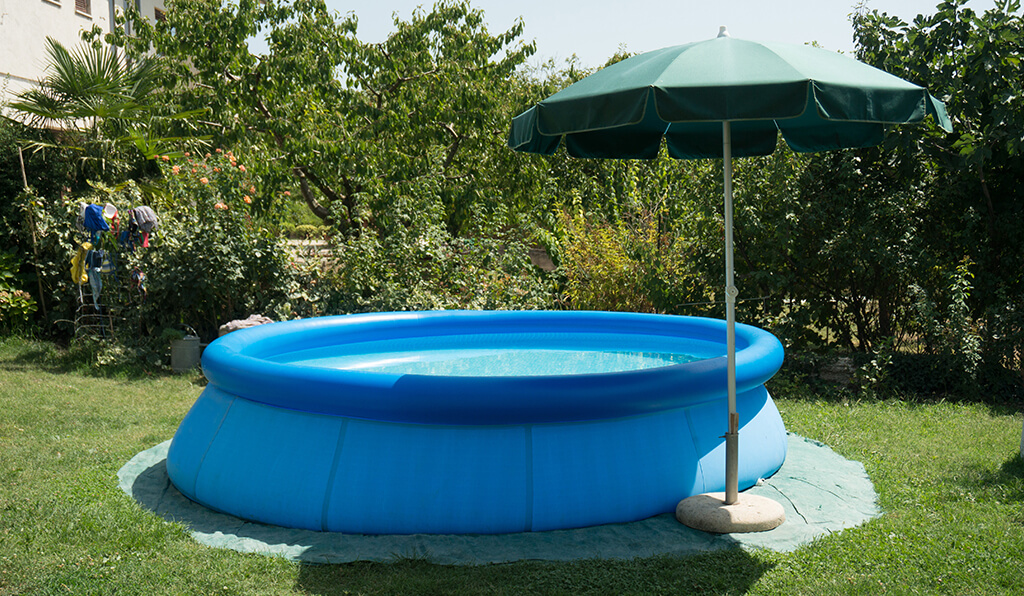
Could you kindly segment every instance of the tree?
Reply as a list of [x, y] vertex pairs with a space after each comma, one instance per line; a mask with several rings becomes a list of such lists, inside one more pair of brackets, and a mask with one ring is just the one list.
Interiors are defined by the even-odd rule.
[[763, 305], [761, 314], [779, 334], [798, 345], [832, 345], [851, 350], [872, 351], [891, 338], [904, 335], [911, 305], [908, 288], [917, 280], [921, 270], [921, 214], [924, 198], [920, 186], [896, 174], [891, 153], [872, 148], [799, 156], [787, 151], [778, 151], [771, 157], [745, 168], [747, 188], [743, 194], [741, 211], [737, 218], [739, 259], [760, 294], [774, 298]]
[[[475, 204], [495, 198], [487, 189], [495, 180], [484, 171], [484, 154], [503, 149], [508, 87], [515, 69], [533, 52], [533, 46], [514, 42], [523, 29], [521, 21], [505, 32], [494, 36], [485, 29], [482, 13], [465, 2], [441, 2], [431, 12], [416, 11], [410, 21], [395, 20], [396, 31], [380, 44], [363, 43], [356, 37], [357, 19], [351, 14], [336, 20], [321, 0], [212, 2], [207, 0], [173, 0], [167, 3], [167, 19], [151, 27], [136, 18], [131, 30], [154, 47], [173, 76], [164, 80], [173, 96], [189, 107], [210, 107], [204, 122], [228, 143], [246, 145], [261, 157], [247, 162], [264, 165], [277, 187], [295, 184], [312, 212], [348, 237], [356, 237], [369, 228], [386, 235], [410, 225], [411, 218], [431, 218], [456, 234], [469, 223]], [[266, 33], [270, 52], [259, 57], [249, 52], [248, 38]], [[127, 38], [114, 36], [116, 43], [128, 44]]]
[[[945, 100], [955, 131], [947, 136], [936, 129], [904, 130], [895, 136], [894, 147], [906, 162], [924, 164], [933, 180], [927, 188], [926, 204], [919, 216], [929, 224], [920, 230], [933, 273], [920, 284], [942, 312], [957, 299], [969, 300], [970, 312], [984, 332], [990, 360], [1021, 369], [1020, 352], [1024, 340], [1024, 249], [1019, 240], [1024, 220], [1024, 205], [1018, 200], [1024, 190], [1024, 162], [1019, 158], [1024, 138], [1024, 96], [1021, 79], [1021, 56], [1024, 51], [1024, 21], [1019, 0], [998, 0], [993, 8], [980, 15], [966, 6], [966, 0], [950, 0], [939, 3], [933, 16], [918, 16], [911, 24], [877, 11], [858, 10], [853, 17], [859, 58], [927, 87]], [[973, 292], [951, 292], [949, 280], [964, 262], [972, 262]]]

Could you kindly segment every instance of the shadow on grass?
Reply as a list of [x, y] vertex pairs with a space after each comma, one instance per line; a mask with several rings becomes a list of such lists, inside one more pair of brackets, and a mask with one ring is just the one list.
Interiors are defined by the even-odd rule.
[[[129, 381], [137, 379], [146, 379], [177, 376], [161, 364], [159, 358], [150, 349], [126, 347], [115, 343], [105, 343], [90, 339], [64, 346], [49, 342], [9, 337], [0, 348], [0, 370], [19, 372], [40, 370], [52, 374], [67, 374], [72, 373], [95, 378], [103, 378]], [[194, 383], [205, 384], [205, 379], [198, 367], [186, 373]]]
[[347, 594], [565, 594], [692, 594], [743, 595], [775, 565], [760, 559], [745, 550], [739, 548], [686, 557], [664, 556], [627, 560], [588, 559], [561, 563], [533, 561], [488, 565], [456, 566], [436, 565], [424, 560], [400, 559], [392, 563], [361, 562], [334, 566], [304, 564], [300, 569], [296, 587], [304, 593], [328, 596]]
[[992, 414], [1000, 416], [1013, 415], [1024, 410], [1024, 384], [1015, 372], [999, 367], [982, 366], [971, 379], [957, 374], [942, 358], [927, 354], [901, 354], [894, 358], [882, 377], [872, 382], [867, 377], [869, 354], [820, 354], [808, 352], [788, 353], [781, 371], [766, 384], [772, 394], [790, 399], [820, 401], [832, 404], [845, 404], [853, 402], [894, 399], [908, 403], [924, 405], [944, 402], [981, 404], [987, 406]]
[[21, 371], [47, 367], [52, 360], [52, 355], [57, 349], [53, 344], [13, 338], [5, 338], [2, 345], [3, 349], [0, 353], [0, 368], [10, 371]]
[[972, 462], [949, 468], [948, 473], [936, 477], [933, 481], [933, 495], [942, 501], [959, 503], [965, 500], [972, 503], [999, 504], [1014, 506], [1018, 512], [1014, 519], [1015, 523], [1024, 524], [1024, 511], [1019, 507], [1024, 501], [1024, 460], [1016, 453], [997, 467], [989, 463]]
[[[1013, 501], [1024, 502], [1024, 460], [1019, 454], [1014, 454], [996, 470], [989, 470], [983, 475], [979, 484], [982, 488], [1000, 490], [1007, 500]], [[1020, 518], [1024, 523], [1024, 515]]]

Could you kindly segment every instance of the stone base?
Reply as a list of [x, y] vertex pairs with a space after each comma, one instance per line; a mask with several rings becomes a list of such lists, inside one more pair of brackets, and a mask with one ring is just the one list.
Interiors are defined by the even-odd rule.
[[678, 521], [692, 528], [706, 532], [723, 534], [728, 533], [740, 533], [768, 531], [777, 527], [785, 521], [785, 514], [782, 505], [770, 499], [750, 494], [739, 494], [737, 502], [726, 506], [724, 493], [707, 493], [690, 497], [679, 502], [676, 509], [675, 516]]

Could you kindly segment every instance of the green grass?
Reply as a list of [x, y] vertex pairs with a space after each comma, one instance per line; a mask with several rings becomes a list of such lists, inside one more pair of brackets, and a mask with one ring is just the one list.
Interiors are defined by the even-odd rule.
[[182, 528], [142, 510], [117, 488], [116, 472], [131, 456], [170, 437], [202, 387], [199, 376], [177, 377], [122, 368], [112, 374], [90, 367], [45, 343], [0, 339], [0, 595], [29, 594], [817, 594], [1024, 594], [1024, 465], [1018, 456], [1022, 420], [1018, 409], [971, 403], [916, 403], [894, 400], [857, 400], [841, 394], [817, 394], [796, 382], [779, 383], [773, 389], [789, 429], [825, 443], [846, 457], [863, 462], [877, 489], [884, 515], [860, 527], [825, 537], [790, 554], [736, 550], [687, 558], [658, 557], [628, 561], [531, 562], [476, 566], [442, 566], [419, 560], [323, 566], [299, 565], [272, 558], [213, 549], [196, 544]]

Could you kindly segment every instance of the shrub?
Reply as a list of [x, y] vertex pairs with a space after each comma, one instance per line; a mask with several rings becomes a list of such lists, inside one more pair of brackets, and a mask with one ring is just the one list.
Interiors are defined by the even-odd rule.
[[5, 332], [23, 331], [27, 329], [34, 313], [37, 309], [36, 301], [31, 297], [29, 293], [19, 288], [17, 273], [21, 264], [13, 252], [0, 252], [0, 331]]
[[654, 209], [639, 212], [630, 225], [621, 220], [617, 223], [592, 223], [593, 217], [579, 213], [573, 214], [563, 211], [559, 217], [561, 243], [559, 251], [561, 270], [565, 277], [564, 303], [572, 309], [676, 313], [685, 309], [691, 314], [704, 310], [699, 306], [708, 301], [700, 275], [690, 264], [688, 243], [678, 234], [665, 228], [660, 211]]
[[287, 232], [288, 238], [299, 239], [307, 239], [322, 238], [326, 236], [328, 231], [327, 227], [322, 225], [300, 224], [289, 229]]
[[[14, 232], [11, 236], [16, 254], [20, 255], [22, 263], [22, 288], [36, 294], [42, 288], [40, 309], [36, 311], [33, 323], [47, 333], [62, 333], [70, 329], [61, 323], [72, 320], [77, 306], [77, 288], [71, 281], [69, 273], [70, 261], [79, 243], [74, 224], [78, 213], [77, 202], [61, 197], [42, 196], [31, 189], [18, 194], [10, 203], [12, 219], [0, 220], [0, 224], [6, 224]], [[45, 321], [41, 315], [44, 310], [47, 316]], [[31, 261], [33, 266], [25, 267]]]
[[[893, 338], [883, 342], [861, 369], [861, 380], [869, 391], [881, 389], [895, 390], [902, 394], [935, 397], [957, 396], [961, 398], [1008, 400], [1018, 399], [1022, 391], [1020, 378], [1013, 379], [1017, 364], [1012, 358], [1000, 359], [994, 346], [1003, 340], [1001, 334], [1008, 330], [1003, 324], [1012, 325], [1013, 306], [1006, 307], [1005, 317], [990, 317], [988, 321], [972, 316], [968, 307], [972, 291], [972, 263], [965, 258], [953, 271], [942, 274], [946, 284], [932, 295], [919, 286], [910, 286], [915, 301], [911, 343], [903, 349], [897, 349], [898, 342]], [[1016, 338], [1008, 338], [1010, 344], [1016, 344]]]
[[921, 341], [925, 353], [933, 356], [935, 361], [935, 377], [946, 381], [946, 389], [961, 389], [974, 387], [977, 371], [982, 359], [982, 344], [978, 324], [971, 316], [968, 302], [972, 290], [970, 262], [964, 259], [952, 273], [946, 274], [947, 282], [948, 301], [944, 312], [920, 286], [911, 286], [911, 292], [915, 299], [915, 320], [921, 333]]
[[367, 232], [345, 245], [334, 247], [338, 268], [328, 274], [329, 312], [353, 312], [453, 309], [529, 309], [552, 308], [554, 289], [550, 276], [532, 268], [524, 241], [512, 232], [494, 232], [467, 238], [451, 238], [442, 227], [427, 226], [383, 236]]
[[218, 150], [203, 157], [186, 154], [182, 159], [159, 158], [169, 197], [160, 212], [159, 240], [141, 261], [147, 272], [148, 293], [144, 308], [146, 318], [152, 322], [154, 331], [184, 323], [192, 326], [206, 339], [212, 338], [221, 324], [256, 313], [272, 312], [286, 300], [292, 278], [290, 258], [282, 243], [252, 213], [252, 203], [256, 188], [244, 165], [239, 163], [231, 152]]

